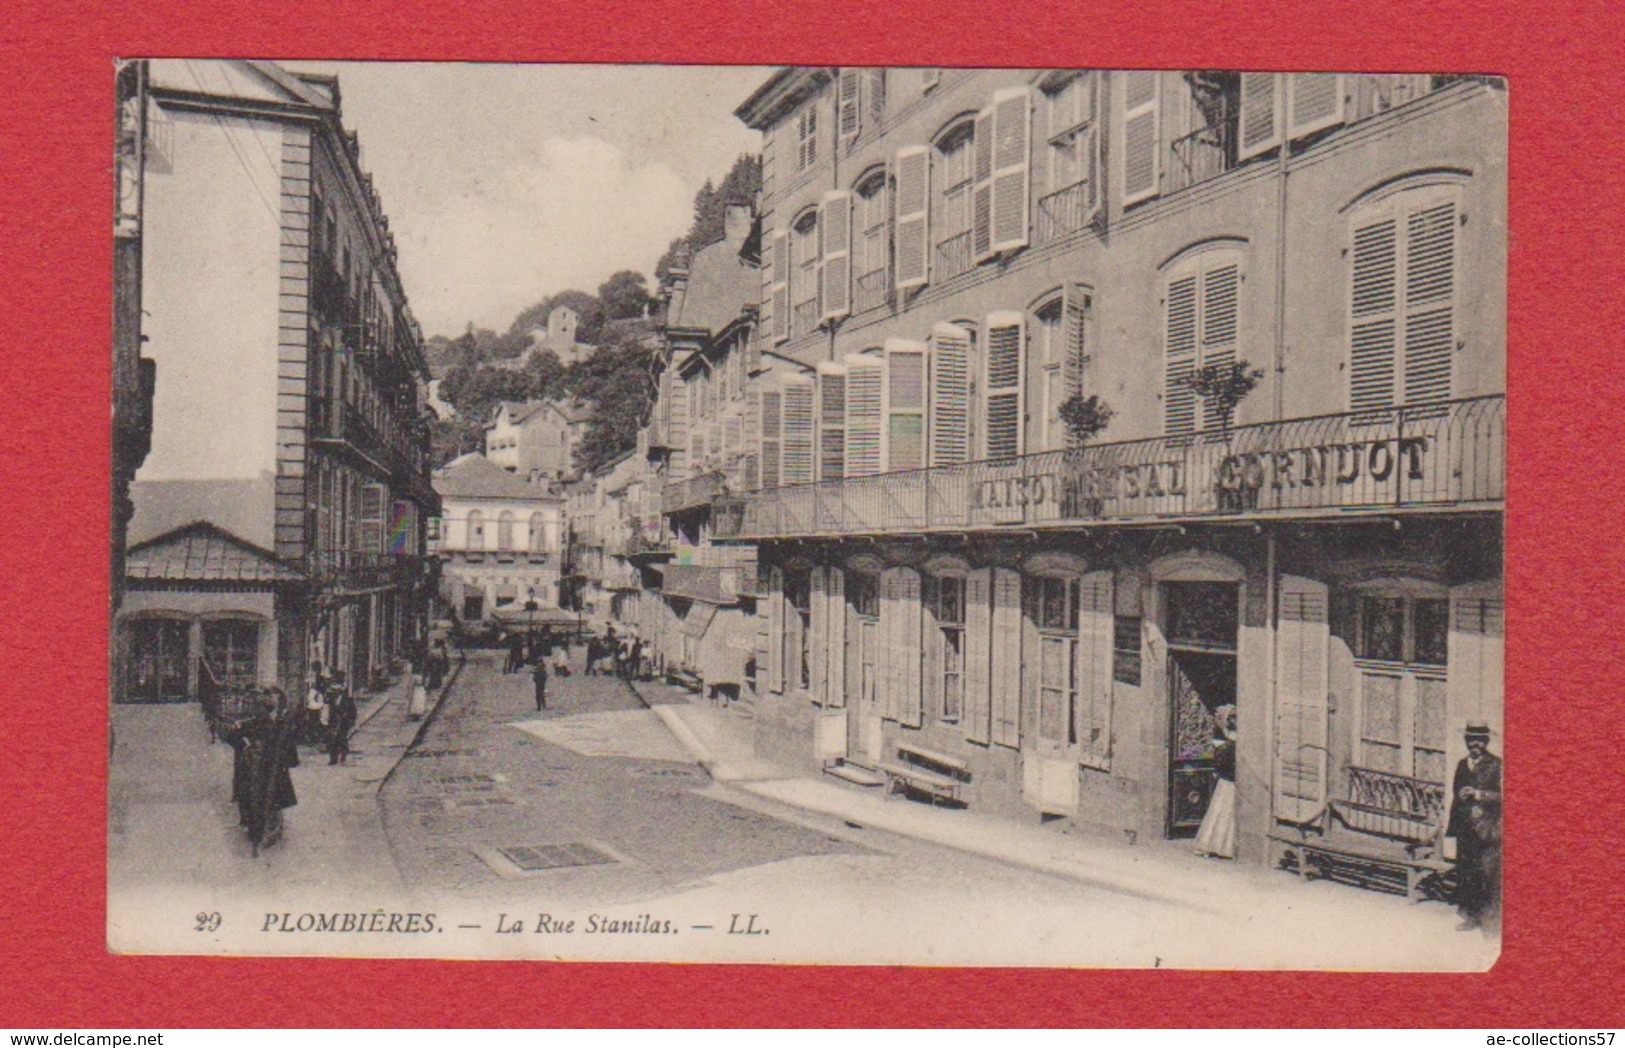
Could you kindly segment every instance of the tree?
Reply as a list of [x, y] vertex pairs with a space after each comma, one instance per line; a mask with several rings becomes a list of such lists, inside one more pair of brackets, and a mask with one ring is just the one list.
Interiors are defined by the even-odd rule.
[[1219, 418], [1222, 438], [1227, 445], [1234, 411], [1264, 378], [1263, 369], [1253, 367], [1247, 360], [1237, 360], [1227, 363], [1210, 364], [1197, 369], [1185, 379], [1185, 383]]
[[1097, 395], [1084, 396], [1080, 393], [1075, 393], [1060, 406], [1059, 414], [1074, 445], [1080, 447], [1085, 445], [1102, 431], [1106, 429], [1116, 412]]
[[648, 290], [648, 280], [643, 274], [630, 270], [623, 270], [612, 275], [598, 289], [598, 298], [605, 321], [644, 316], [645, 311], [656, 302]]

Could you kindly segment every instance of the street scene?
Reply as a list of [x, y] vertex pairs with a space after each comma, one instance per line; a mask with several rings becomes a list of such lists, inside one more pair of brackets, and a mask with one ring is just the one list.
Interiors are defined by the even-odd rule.
[[152, 59], [118, 68], [108, 941], [115, 952], [866, 964], [1483, 971], [1500, 952], [1507, 94], [1498, 79], [1463, 75], [901, 68], [485, 66]]

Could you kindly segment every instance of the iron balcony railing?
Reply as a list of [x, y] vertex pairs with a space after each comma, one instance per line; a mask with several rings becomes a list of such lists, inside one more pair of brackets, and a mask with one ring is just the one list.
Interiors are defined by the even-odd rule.
[[309, 555], [309, 571], [314, 580], [320, 584], [353, 587], [372, 587], [402, 584], [422, 576], [425, 564], [432, 558], [416, 554], [401, 554], [340, 549], [313, 550]]
[[817, 329], [822, 320], [821, 307], [819, 300], [816, 298], [796, 304], [793, 308], [792, 317], [792, 337], [799, 337], [808, 334]]
[[889, 273], [884, 267], [858, 276], [855, 283], [853, 310], [856, 314], [888, 304], [890, 289]]
[[1089, 181], [1081, 180], [1040, 198], [1038, 203], [1037, 244], [1044, 244], [1082, 228], [1088, 220]]
[[974, 267], [974, 261], [972, 248], [971, 231], [967, 230], [936, 243], [932, 274], [933, 280], [945, 280], [967, 272]]
[[1212, 123], [1187, 133], [1172, 142], [1162, 192], [1169, 193], [1215, 178], [1237, 166], [1236, 132], [1238, 120], [1235, 112], [1224, 112]]
[[1490, 396], [1425, 406], [1363, 411], [1244, 426], [1184, 436], [1155, 438], [780, 488], [720, 498], [712, 506], [713, 535], [718, 539], [761, 539], [1033, 526], [1110, 521], [1338, 512], [1458, 505], [1492, 507], [1504, 500], [1505, 398]]
[[680, 481], [668, 482], [662, 489], [662, 512], [669, 514], [704, 505], [726, 490], [728, 478], [723, 470], [714, 470]]

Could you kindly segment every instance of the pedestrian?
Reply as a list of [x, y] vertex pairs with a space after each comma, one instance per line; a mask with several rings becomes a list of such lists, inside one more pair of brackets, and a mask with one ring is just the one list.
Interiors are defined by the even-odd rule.
[[332, 676], [332, 685], [328, 692], [330, 708], [329, 765], [346, 763], [350, 753], [349, 740], [358, 716], [357, 706], [346, 681], [345, 674], [336, 670]]
[[1487, 723], [1477, 720], [1468, 722], [1463, 733], [1468, 755], [1457, 764], [1452, 785], [1452, 804], [1446, 834], [1456, 840], [1457, 907], [1463, 919], [1457, 930], [1471, 930], [1494, 924], [1499, 918], [1501, 845], [1502, 759], [1488, 750], [1491, 733]]
[[237, 803], [240, 817], [256, 857], [260, 847], [274, 844], [280, 837], [283, 819], [282, 812], [298, 803], [289, 770], [299, 765], [295, 732], [295, 720], [284, 693], [273, 685], [262, 694], [258, 713], [229, 727], [226, 734], [236, 751], [233, 775], [233, 800]]
[[323, 670], [321, 662], [317, 661], [312, 663], [312, 675], [311, 684], [306, 696], [302, 737], [307, 744], [319, 746], [328, 735], [331, 711], [328, 700], [327, 690], [329, 682]]
[[548, 667], [545, 659], [538, 659], [532, 671], [532, 676], [536, 708], [538, 712], [546, 710], [546, 689], [548, 677]]
[[545, 625], [541, 628], [538, 640], [540, 657], [546, 660], [552, 656], [555, 644], [555, 640], [549, 626]]
[[526, 661], [526, 635], [516, 632], [508, 641], [508, 654], [503, 673], [513, 673], [521, 671]]
[[642, 670], [643, 662], [643, 644], [641, 638], [634, 638], [630, 652], [630, 672], [632, 680], [643, 680]]
[[411, 688], [408, 712], [408, 719], [412, 721], [422, 720], [427, 710], [427, 688], [424, 675], [420, 672], [414, 671], [411, 676]]
[[444, 682], [449, 671], [450, 659], [443, 639], [437, 639], [431, 647], [426, 666], [426, 686], [431, 691], [439, 690]]
[[1195, 842], [1197, 855], [1231, 859], [1235, 857], [1236, 831], [1235, 811], [1236, 807], [1235, 775], [1236, 761], [1236, 706], [1226, 703], [1214, 710], [1214, 765], [1219, 777], [1210, 799]]

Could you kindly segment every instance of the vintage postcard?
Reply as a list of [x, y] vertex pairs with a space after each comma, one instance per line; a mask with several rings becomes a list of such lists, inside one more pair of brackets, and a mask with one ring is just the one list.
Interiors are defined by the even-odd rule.
[[1459, 74], [1134, 69], [1115, 69], [617, 66], [143, 59], [117, 65], [108, 948], [123, 953], [1228, 969], [1486, 970], [1500, 953], [1508, 99], [1501, 79]]

